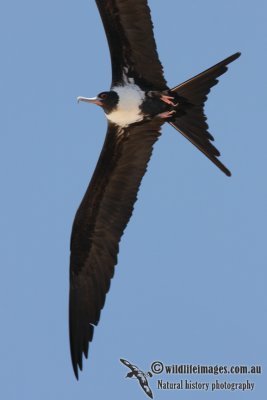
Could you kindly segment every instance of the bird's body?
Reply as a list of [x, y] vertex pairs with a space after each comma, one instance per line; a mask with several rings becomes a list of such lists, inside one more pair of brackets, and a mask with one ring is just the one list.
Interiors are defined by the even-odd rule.
[[116, 86], [110, 89], [118, 95], [118, 102], [113, 110], [107, 113], [106, 114], [107, 119], [111, 122], [119, 126], [127, 126], [134, 123], [142, 121], [144, 117], [140, 108], [145, 98], [145, 93], [140, 87], [133, 83], [129, 83], [122, 86]]
[[213, 137], [209, 132], [204, 111], [204, 105], [211, 88], [218, 82], [218, 77], [227, 71], [227, 65], [239, 57], [241, 53], [236, 53], [207, 70], [172, 89], [168, 86], [163, 74], [163, 69], [157, 54], [149, 8], [146, 0], [96, 0], [109, 44], [112, 67], [112, 82], [110, 91], [102, 92], [95, 98], [78, 97], [78, 100], [96, 104], [102, 107], [108, 121], [108, 127], [104, 145], [90, 183], [76, 214], [71, 235], [69, 318], [71, 356], [75, 374], [78, 379], [78, 367], [82, 370], [82, 357], [88, 355], [88, 344], [92, 341], [94, 326], [98, 324], [99, 319], [116, 265], [120, 239], [131, 216], [140, 184], [153, 150], [153, 146], [160, 136], [161, 127], [166, 121], [191, 142], [229, 177], [231, 172], [218, 159], [220, 152], [212, 145]]
[[[127, 83], [122, 85], [112, 87], [110, 91], [101, 93], [100, 96], [106, 95], [105, 101], [101, 104], [99, 98], [91, 98], [78, 97], [78, 101], [85, 101], [94, 103], [102, 106], [108, 121], [119, 127], [125, 127], [138, 122], [147, 121], [151, 120], [156, 117], [170, 119], [173, 113], [178, 114], [186, 104], [188, 106], [190, 104], [184, 101], [179, 102], [180, 98], [176, 93], [172, 93], [168, 90], [162, 91], [145, 91], [141, 87], [134, 83]], [[176, 100], [175, 104], [172, 100], [166, 102], [165, 97]], [[164, 113], [168, 113], [165, 116]]]

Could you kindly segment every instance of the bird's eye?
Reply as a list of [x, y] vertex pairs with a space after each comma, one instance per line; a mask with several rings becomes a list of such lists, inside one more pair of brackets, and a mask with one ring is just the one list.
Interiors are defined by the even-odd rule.
[[100, 96], [101, 99], [106, 99], [107, 98], [107, 94], [105, 93], [101, 93]]

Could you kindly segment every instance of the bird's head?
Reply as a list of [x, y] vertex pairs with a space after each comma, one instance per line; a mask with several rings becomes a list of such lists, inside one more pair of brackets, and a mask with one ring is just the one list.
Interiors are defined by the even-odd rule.
[[133, 372], [128, 372], [130, 373], [126, 373], [128, 374], [124, 377], [127, 378], [131, 378], [135, 375], [134, 374]]
[[116, 108], [117, 104], [118, 104], [119, 98], [118, 94], [114, 91], [105, 91], [100, 93], [95, 97], [91, 98], [81, 97], [79, 96], [77, 99], [78, 102], [82, 101], [94, 104], [101, 106], [104, 110], [106, 114], [107, 114]]

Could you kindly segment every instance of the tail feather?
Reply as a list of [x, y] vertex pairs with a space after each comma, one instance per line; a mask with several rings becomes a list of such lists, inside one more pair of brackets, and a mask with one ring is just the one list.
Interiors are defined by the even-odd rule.
[[186, 112], [182, 116], [175, 118], [168, 122], [192, 143], [201, 151], [218, 167], [228, 176], [232, 176], [230, 172], [217, 158], [220, 154], [210, 141], [215, 140], [208, 130], [207, 119], [204, 112], [204, 104], [212, 87], [217, 84], [218, 80], [217, 78], [227, 71], [227, 65], [237, 59], [242, 53], [236, 53], [187, 81], [171, 89], [171, 91], [176, 93], [180, 98], [184, 98], [191, 107], [186, 107]]

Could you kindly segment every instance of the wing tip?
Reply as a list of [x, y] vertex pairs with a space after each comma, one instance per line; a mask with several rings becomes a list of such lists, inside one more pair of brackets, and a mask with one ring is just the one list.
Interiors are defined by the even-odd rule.
[[225, 172], [226, 176], [231, 177], [232, 175], [231, 170], [230, 172], [227, 168]]
[[204, 153], [210, 160], [211, 161], [228, 177], [231, 177], [232, 175], [231, 171], [216, 157], [212, 157], [208, 154], [206, 152], [206, 154]]
[[78, 363], [76, 363], [73, 359], [72, 357], [72, 365], [74, 374], [77, 381], [79, 381], [79, 376]]
[[74, 352], [74, 349], [72, 345], [71, 346], [71, 358], [73, 370], [75, 377], [77, 380], [78, 382], [79, 378], [79, 371], [82, 372], [83, 370], [83, 355], [87, 360], [88, 358], [88, 351], [90, 339], [88, 341], [85, 348], [81, 349], [82, 350], [78, 352]]
[[235, 53], [230, 56], [225, 60], [227, 63], [228, 64], [234, 61], [240, 57], [241, 56], [241, 52], [237, 52]]

